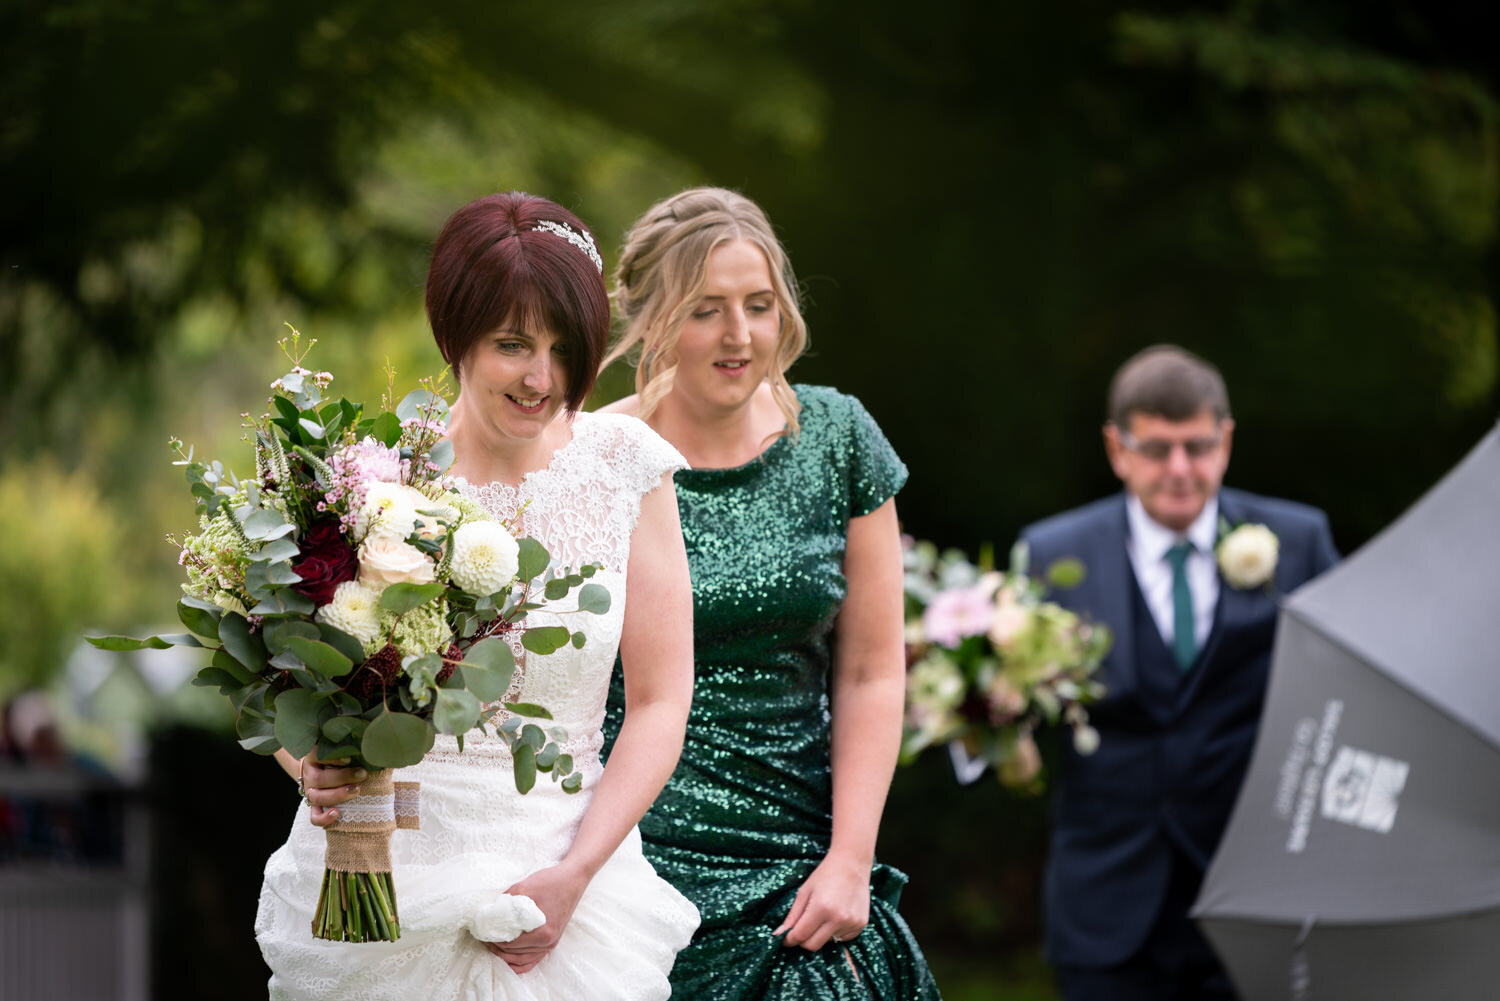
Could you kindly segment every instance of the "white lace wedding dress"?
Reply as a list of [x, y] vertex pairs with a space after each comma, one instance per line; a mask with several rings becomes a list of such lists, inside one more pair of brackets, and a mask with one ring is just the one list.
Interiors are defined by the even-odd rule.
[[[442, 736], [421, 764], [397, 772], [396, 779], [421, 782], [421, 829], [395, 831], [391, 845], [402, 937], [391, 943], [338, 943], [313, 939], [310, 927], [323, 870], [325, 834], [310, 823], [305, 802], [298, 810], [287, 842], [268, 859], [255, 928], [258, 941], [271, 971], [272, 999], [461, 999], [465, 1001], [572, 1001], [576, 999], [664, 1000], [670, 994], [667, 972], [699, 922], [695, 906], [657, 876], [643, 856], [635, 829], [590, 883], [555, 949], [529, 973], [517, 975], [475, 939], [506, 940], [541, 921], [531, 901], [503, 894], [508, 887], [566, 854], [602, 771], [599, 758], [606, 695], [621, 632], [629, 546], [643, 495], [684, 462], [675, 450], [634, 417], [579, 414], [571, 441], [556, 451], [548, 468], [529, 474], [520, 486], [460, 484], [498, 518], [512, 519], [521, 504], [523, 533], [541, 539], [558, 563], [574, 566], [597, 561], [605, 566], [593, 579], [609, 588], [613, 600], [608, 614], [568, 616], [589, 638], [581, 651], [568, 646], [544, 658], [517, 649], [518, 670], [507, 700], [540, 703], [570, 734], [564, 747], [583, 776], [583, 791], [569, 796], [544, 773], [526, 796], [516, 792], [509, 752], [501, 742], [471, 732], [460, 754], [454, 738]], [[532, 625], [560, 621], [532, 612]], [[575, 608], [576, 592], [554, 607]]]

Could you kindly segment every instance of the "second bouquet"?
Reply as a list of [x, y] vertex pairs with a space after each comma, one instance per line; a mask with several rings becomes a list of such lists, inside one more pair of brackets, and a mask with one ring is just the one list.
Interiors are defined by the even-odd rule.
[[254, 455], [254, 477], [238, 478], [218, 461], [201, 462], [174, 441], [197, 505], [198, 531], [175, 542], [187, 577], [176, 613], [190, 632], [145, 638], [95, 637], [89, 641], [106, 650], [199, 646], [212, 656], [193, 683], [218, 688], [235, 707], [240, 744], [264, 756], [284, 748], [293, 758], [348, 759], [371, 773], [327, 833], [325, 874], [313, 921], [314, 936], [341, 941], [392, 941], [401, 935], [391, 870], [390, 838], [398, 827], [419, 827], [419, 789], [393, 780], [392, 770], [419, 763], [439, 734], [493, 733], [511, 748], [517, 789], [525, 794], [545, 772], [567, 792], [578, 792], [582, 780], [559, 745], [568, 738], [544, 706], [508, 701], [518, 648], [541, 654], [587, 643], [585, 631], [565, 625], [527, 626], [527, 614], [577, 591], [570, 617], [609, 611], [609, 590], [591, 580], [599, 566], [557, 567], [545, 547], [493, 518], [445, 476], [453, 455], [445, 434], [446, 403], [431, 384], [372, 412], [359, 403], [324, 396], [332, 376], [304, 368], [296, 335], [282, 342], [292, 369], [274, 383], [266, 412], [245, 422]]

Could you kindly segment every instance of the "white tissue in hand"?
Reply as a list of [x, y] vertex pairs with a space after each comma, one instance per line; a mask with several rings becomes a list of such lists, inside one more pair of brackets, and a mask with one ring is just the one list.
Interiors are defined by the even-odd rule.
[[482, 942], [509, 942], [521, 935], [542, 926], [546, 920], [545, 915], [531, 898], [523, 895], [502, 894], [491, 902], [479, 907], [469, 922], [469, 930], [473, 937]]

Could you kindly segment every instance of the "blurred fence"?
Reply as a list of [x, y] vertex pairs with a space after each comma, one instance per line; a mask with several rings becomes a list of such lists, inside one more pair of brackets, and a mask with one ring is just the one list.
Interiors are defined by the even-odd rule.
[[0, 767], [0, 999], [7, 1001], [144, 1001], [149, 995], [149, 925], [150, 821], [139, 789], [71, 767], [11, 767]]

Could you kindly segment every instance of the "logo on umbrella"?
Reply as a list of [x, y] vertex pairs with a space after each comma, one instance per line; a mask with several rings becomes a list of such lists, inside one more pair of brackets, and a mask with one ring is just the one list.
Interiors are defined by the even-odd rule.
[[1405, 784], [1410, 763], [1345, 746], [1341, 746], [1328, 772], [1322, 794], [1322, 814], [1325, 818], [1381, 833], [1388, 833], [1394, 824], [1398, 806], [1397, 800]]

